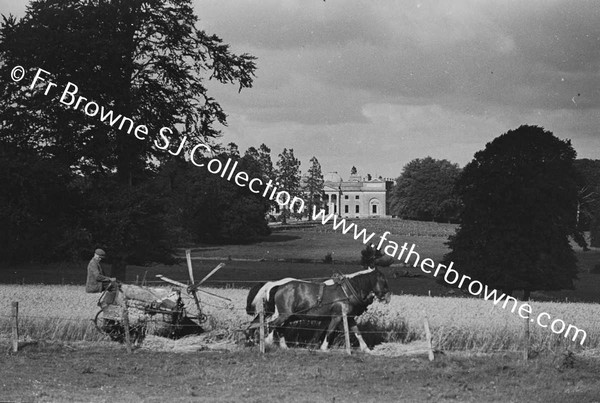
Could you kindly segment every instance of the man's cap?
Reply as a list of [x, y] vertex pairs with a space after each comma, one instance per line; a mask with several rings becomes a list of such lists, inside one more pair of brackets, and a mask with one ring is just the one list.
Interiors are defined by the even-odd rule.
[[96, 249], [95, 252], [95, 254], [101, 257], [105, 257], [106, 255], [105, 251], [101, 249]]

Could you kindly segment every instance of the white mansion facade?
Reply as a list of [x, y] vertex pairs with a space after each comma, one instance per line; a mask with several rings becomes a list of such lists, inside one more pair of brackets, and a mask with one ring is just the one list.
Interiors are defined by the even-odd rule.
[[337, 172], [330, 172], [324, 176], [324, 192], [325, 196], [324, 203], [327, 214], [335, 213], [343, 217], [352, 217], [361, 218], [386, 216], [386, 182], [383, 178], [373, 179], [366, 179], [357, 174], [351, 175], [345, 182]]

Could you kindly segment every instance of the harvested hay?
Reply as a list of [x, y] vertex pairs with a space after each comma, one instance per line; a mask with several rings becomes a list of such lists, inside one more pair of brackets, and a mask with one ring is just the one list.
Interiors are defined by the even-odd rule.
[[425, 341], [416, 341], [406, 344], [399, 343], [395, 342], [391, 343], [382, 343], [376, 346], [372, 349], [371, 354], [384, 356], [391, 357], [406, 356], [417, 355], [427, 355], [429, 350], [428, 343]]
[[188, 336], [175, 340], [151, 335], [147, 335], [140, 347], [144, 350], [181, 353], [197, 352], [202, 351], [217, 351], [224, 352], [235, 351], [241, 348], [231, 340], [224, 339], [222, 340], [215, 340], [214, 336], [205, 334], [201, 335], [196, 335]]

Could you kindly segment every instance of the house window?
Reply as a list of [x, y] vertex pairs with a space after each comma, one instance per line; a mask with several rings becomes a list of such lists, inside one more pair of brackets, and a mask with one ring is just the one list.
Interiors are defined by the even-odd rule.
[[359, 195], [355, 195], [355, 200], [359, 200]]
[[378, 216], [384, 212], [385, 211], [383, 208], [383, 212], [380, 212], [379, 206], [381, 204], [379, 200], [375, 198], [372, 198], [369, 203], [371, 212], [370, 215], [377, 216]]
[[357, 205], [355, 207], [355, 213], [357, 213], [357, 215], [360, 211], [360, 207], [361, 206]]
[[347, 205], [343, 206], [345, 207], [345, 213], [349, 213], [349, 206]]
[[345, 195], [345, 199], [348, 200], [349, 199], [349, 195]]

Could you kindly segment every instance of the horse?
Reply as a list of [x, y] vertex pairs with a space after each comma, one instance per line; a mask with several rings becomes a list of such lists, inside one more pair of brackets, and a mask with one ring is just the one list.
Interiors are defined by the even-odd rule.
[[274, 302], [278, 315], [270, 324], [279, 338], [280, 348], [288, 349], [283, 332], [286, 324], [294, 320], [315, 320], [324, 321], [330, 319], [326, 334], [320, 348], [324, 351], [328, 350], [330, 334], [340, 325], [343, 314], [347, 315], [349, 327], [355, 335], [359, 343], [361, 351], [370, 351], [358, 329], [355, 318], [365, 312], [369, 305], [373, 302], [375, 297], [381, 301], [389, 302], [391, 296], [385, 275], [376, 268], [369, 268], [346, 277], [341, 276], [337, 279], [332, 279], [322, 283], [315, 283], [293, 280], [279, 286], [274, 295]]
[[[273, 320], [276, 312], [275, 308], [274, 297], [275, 292], [279, 289], [279, 287], [292, 281], [304, 281], [289, 277], [279, 280], [259, 283], [250, 289], [247, 299], [246, 311], [248, 315], [256, 315], [245, 332], [247, 340], [253, 339], [255, 331], [260, 325], [260, 319], [258, 315], [259, 310], [263, 309], [265, 321]], [[260, 304], [262, 299], [262, 307]]]
[[[307, 282], [308, 281], [288, 277], [283, 279], [265, 282], [260, 282], [251, 288], [247, 297], [246, 311], [248, 315], [255, 316], [245, 332], [247, 340], [253, 339], [255, 331], [259, 326], [260, 319], [258, 313], [261, 308], [259, 304], [262, 298], [262, 307], [264, 314], [264, 319], [267, 323], [274, 320], [277, 316], [277, 312], [275, 306], [274, 296], [279, 287], [293, 281]], [[335, 280], [329, 279], [323, 282], [325, 285], [333, 285]], [[348, 279], [364, 272], [361, 271], [347, 275]], [[269, 333], [269, 342], [272, 338], [273, 334]]]

